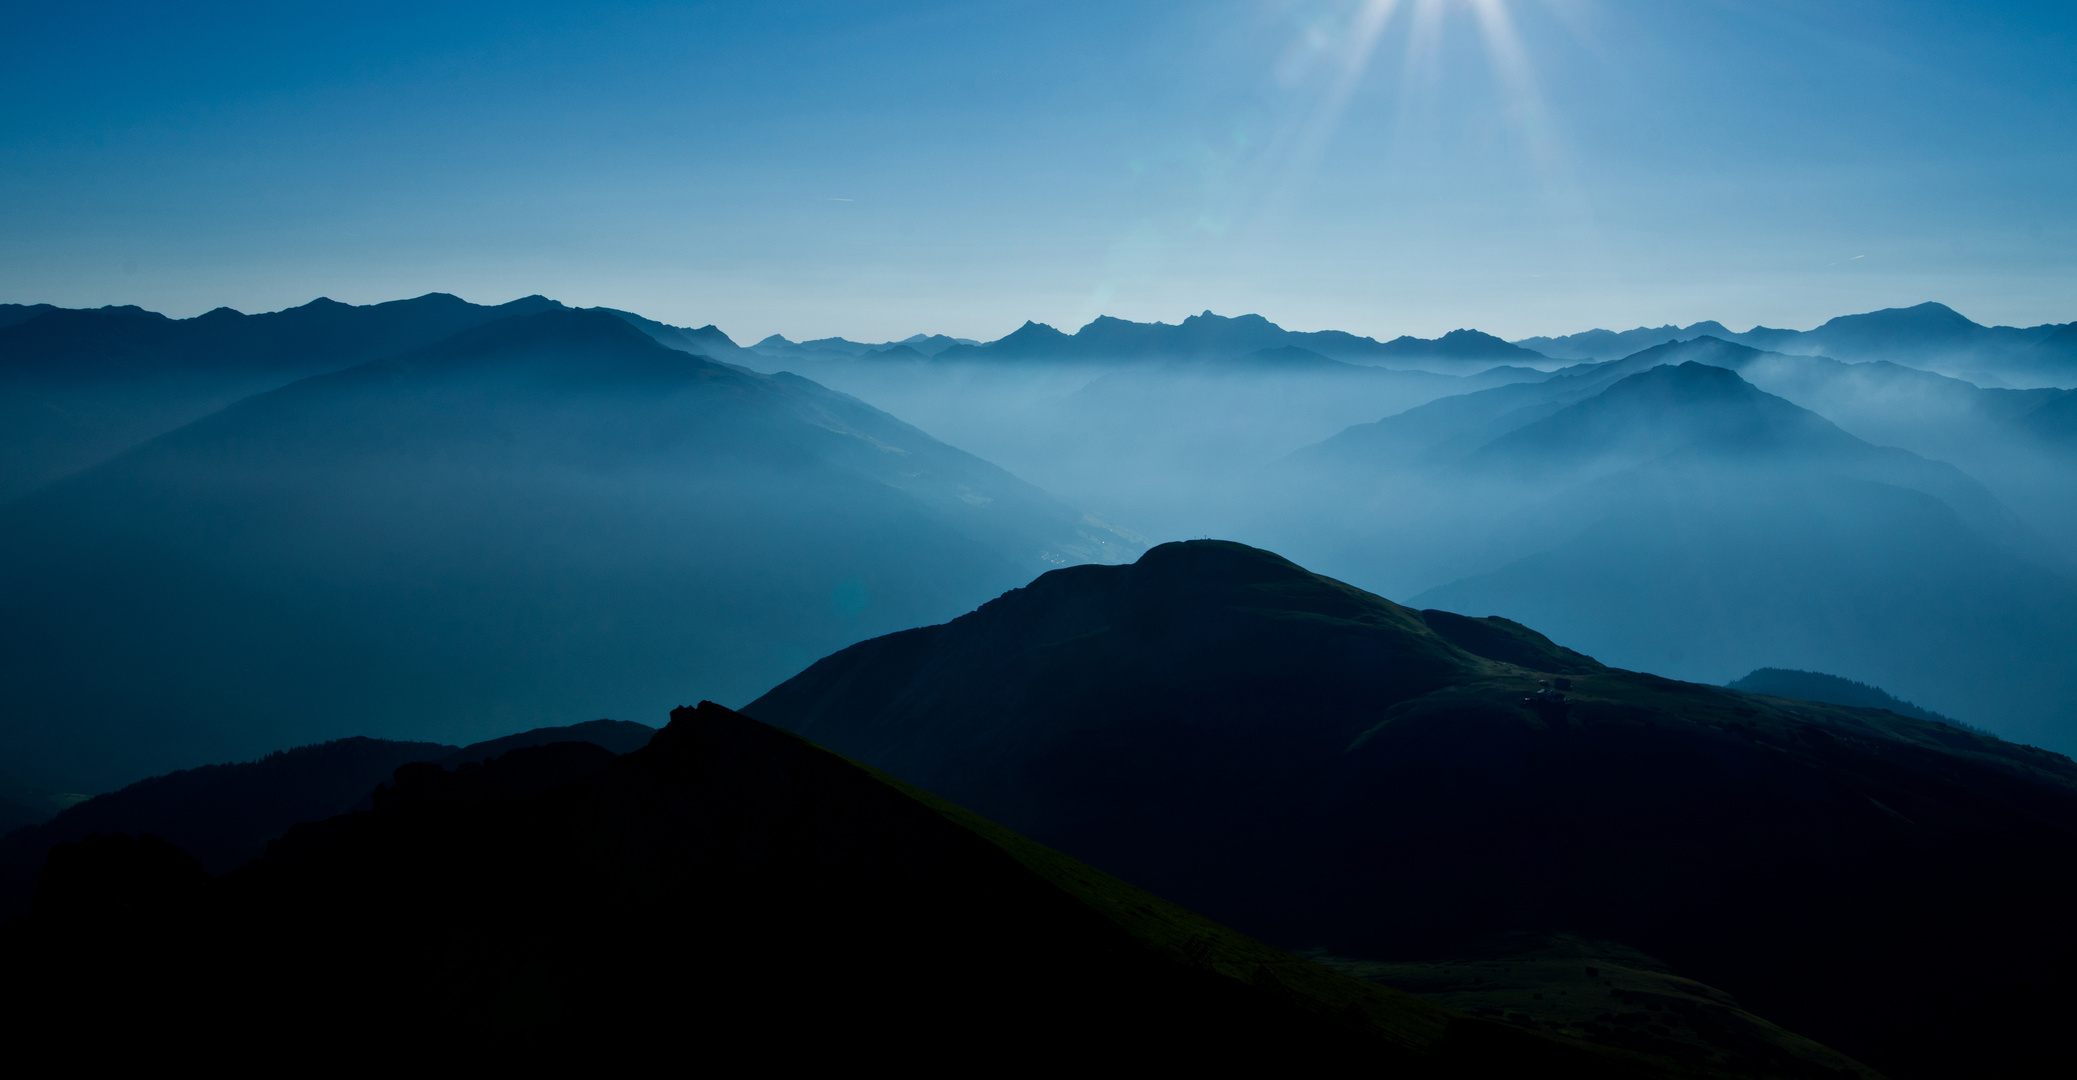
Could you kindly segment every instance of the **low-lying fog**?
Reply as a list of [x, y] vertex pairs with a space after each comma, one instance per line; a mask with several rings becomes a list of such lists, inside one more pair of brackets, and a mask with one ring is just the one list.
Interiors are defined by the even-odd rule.
[[[735, 345], [713, 327], [691, 330], [534, 297], [492, 309], [437, 295], [360, 309], [323, 302], [271, 315], [170, 320], [132, 310], [32, 314], [0, 330], [0, 415], [37, 419], [0, 432], [12, 499], [0, 503], [1, 800], [103, 789], [146, 775], [354, 733], [458, 742], [602, 716], [648, 721], [703, 696], [739, 706], [820, 657], [861, 639], [956, 616], [1055, 566], [1136, 558], [1150, 543], [1203, 536], [1239, 539], [1405, 604], [1514, 618], [1613, 665], [1721, 684], [1763, 667], [1830, 672], [2027, 743], [2077, 750], [2077, 394], [2043, 384], [2040, 332], [1941, 372], [1864, 353], [1851, 362], [1664, 329], [1615, 339], [1610, 361], [1548, 357], [1466, 330], [1432, 341], [1289, 333], [1261, 319], [1196, 316], [1177, 328], [1102, 319], [1074, 336], [1031, 325], [1003, 343]], [[2007, 385], [1987, 388], [1951, 374], [1973, 364]], [[1554, 350], [1611, 344], [1585, 335], [1543, 342]]]

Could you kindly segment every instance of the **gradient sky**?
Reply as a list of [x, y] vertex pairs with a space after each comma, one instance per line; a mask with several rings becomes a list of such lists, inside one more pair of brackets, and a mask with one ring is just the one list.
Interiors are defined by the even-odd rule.
[[1384, 336], [1475, 326], [1509, 336], [1706, 319], [1805, 328], [1836, 314], [1938, 299], [1985, 323], [2077, 320], [2077, 4], [1846, 0], [1273, 0], [636, 4], [114, 4], [8, 4], [0, 61], [0, 300], [80, 306], [127, 302], [185, 316], [222, 304], [259, 312], [326, 296], [361, 303], [439, 290], [490, 303], [533, 292], [721, 328], [745, 343], [771, 333], [877, 340], [925, 331], [994, 339], [1030, 317], [1072, 329], [1096, 314], [1171, 321], [1203, 309]]

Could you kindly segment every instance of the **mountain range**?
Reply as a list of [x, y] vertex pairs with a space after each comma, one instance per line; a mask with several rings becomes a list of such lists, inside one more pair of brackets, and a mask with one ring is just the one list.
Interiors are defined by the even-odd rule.
[[[449, 294], [433, 293], [411, 299], [355, 307], [321, 297], [299, 307], [251, 316], [222, 307], [191, 319], [173, 319], [132, 306], [79, 309], [10, 305], [0, 315], [0, 502], [254, 394], [312, 375], [423, 348], [467, 329], [514, 316], [564, 309], [564, 305], [537, 295], [494, 306], [473, 305]], [[671, 327], [627, 312], [615, 312], [667, 346], [727, 359], [738, 350], [713, 326], [696, 329]]]
[[1706, 337], [1525, 383], [1445, 398], [1345, 432], [1297, 455], [1264, 478], [1252, 534], [1346, 577], [1382, 586], [1423, 606], [1497, 613], [1546, 628], [1585, 649], [1645, 670], [1718, 684], [1761, 666], [1824, 669], [1892, 687], [1933, 708], [2029, 741], [2067, 747], [2077, 683], [2061, 658], [2077, 641], [2077, 586], [2069, 579], [2067, 541], [2042, 535], [1975, 480], [1949, 465], [1857, 439], [1821, 417], [1753, 386], [1724, 364], [1756, 354]]
[[0, 666], [11, 700], [0, 720], [0, 754], [21, 783], [60, 791], [101, 792], [153, 773], [351, 733], [454, 742], [585, 715], [654, 715], [689, 681], [745, 700], [815, 657], [856, 638], [946, 617], [1068, 561], [1129, 559], [1139, 548], [1026, 483], [864, 404], [793, 375], [762, 375], [667, 348], [610, 312], [550, 310], [487, 323], [425, 349], [300, 381], [234, 405], [0, 508]]
[[[1621, 1044], [1635, 1036], [1671, 1053], [1674, 1028], [1627, 1028], [1625, 1001], [1661, 1000], [1615, 984], [1615, 972], [1666, 971], [1895, 1077], [2046, 1074], [2069, 1062], [2057, 1020], [2072, 1000], [2063, 976], [2077, 943], [2063, 910], [2077, 895], [2077, 767], [2066, 757], [1891, 713], [1763, 697], [1606, 667], [1515, 622], [1403, 607], [1242, 544], [1198, 540], [1155, 547], [1133, 565], [1060, 569], [957, 620], [864, 642], [824, 659], [744, 710], [937, 792], [1048, 845], [1262, 938], [1372, 977], [1523, 967], [1481, 1000], [1518, 1024]], [[1708, 1052], [1717, 1067], [1736, 1055], [1727, 1036]], [[1797, 1074], [1780, 1062], [1753, 1075]]]
[[[373, 422], [262, 467], [271, 488], [239, 492], [166, 474], [181, 459], [199, 475], [233, 459], [263, 463], [273, 451], [235, 430], [248, 405], [228, 407], [167, 444], [138, 445], [237, 396], [393, 349], [379, 364], [396, 364], [425, 338], [573, 312], [539, 296], [490, 309], [435, 295], [361, 308], [321, 301], [282, 313], [171, 320], [133, 309], [6, 308], [0, 337], [0, 405], [40, 419], [4, 429], [24, 464], [4, 481], [40, 491], [16, 502], [18, 568], [28, 694], [15, 722], [33, 729], [65, 704], [40, 687], [118, 664], [123, 648], [153, 649], [145, 626], [116, 630], [102, 659], [99, 595], [81, 552], [97, 550], [133, 576], [161, 628], [203, 615], [181, 665], [89, 680], [95, 700], [136, 707], [150, 685], [209, 710], [221, 685], [285, 725], [100, 777], [42, 769], [26, 745], [0, 796], [27, 807], [174, 767], [357, 730], [457, 742], [511, 726], [662, 706], [663, 695], [597, 700], [587, 689], [503, 715], [535, 691], [456, 691], [438, 711], [376, 712], [371, 723], [295, 728], [285, 704], [363, 664], [408, 687], [441, 656], [474, 656], [455, 670], [595, 668], [563, 651], [542, 667], [546, 622], [580, 610], [579, 650], [599, 647], [596, 671], [641, 663], [646, 644], [612, 660], [630, 626], [705, 626], [675, 639], [727, 669], [773, 640], [798, 642], [714, 693], [746, 698], [797, 665], [860, 634], [945, 616], [1061, 561], [1128, 558], [1145, 538], [1224, 534], [1275, 547], [1389, 595], [1513, 613], [1628, 664], [1718, 683], [1757, 666], [1819, 667], [1891, 686], [1944, 712], [2061, 747], [2067, 689], [2051, 661], [2065, 634], [2055, 610], [2077, 558], [2077, 390], [1991, 388], [1891, 361], [1792, 355], [1703, 337], [1548, 373], [1549, 361], [1470, 331], [1425, 342], [1289, 332], [1257, 316], [1196, 315], [1176, 325], [1099, 318], [1073, 335], [1034, 331], [983, 345], [925, 334], [877, 345], [833, 339], [738, 346], [716, 327], [675, 327], [624, 310], [593, 309], [682, 356], [707, 356], [738, 381], [786, 367], [885, 411], [877, 421], [841, 420], [879, 450], [840, 462], [882, 507], [922, 498], [934, 523], [850, 533], [880, 515], [827, 514], [802, 473], [743, 472], [771, 511], [760, 537], [825, 537], [795, 550], [823, 595], [810, 604], [745, 533], [742, 561], [712, 555], [727, 525], [696, 531], [705, 547], [669, 551], [654, 528], [691, 504], [668, 482], [584, 488], [585, 451], [561, 429], [590, 423], [620, 470], [670, 471], [628, 433], [658, 428], [630, 381], [626, 399], [535, 386], [524, 409], [493, 393], [443, 397], [452, 419], [433, 418], [434, 382], [399, 383], [399, 401], [420, 397], [415, 448], [395, 462], [369, 451], [401, 433]], [[1744, 391], [1652, 398], [1641, 383], [1591, 405], [1621, 379], [1690, 362], [1734, 371], [1751, 387], [1831, 420], [1840, 436], [1701, 450], [1680, 441], [1758, 407]], [[1880, 351], [1930, 319], [1929, 341], [1974, 340], [1960, 317], [1923, 307], [1833, 320], [1813, 340]], [[900, 542], [949, 525], [1012, 568], [930, 576], [942, 549]], [[248, 519], [325, 532], [328, 542], [232, 555]], [[664, 587], [585, 578], [628, 533]], [[890, 579], [824, 564], [852, 538], [911, 569]], [[716, 477], [805, 433], [762, 432], [706, 459]], [[907, 440], [928, 439], [896, 416], [984, 460], [917, 470]], [[109, 483], [152, 460], [159, 494], [132, 504]], [[1004, 502], [990, 463], [1038, 486]], [[280, 600], [265, 576], [298, 582], [297, 615]], [[207, 464], [193, 452], [201, 430], [228, 441]], [[775, 371], [768, 379], [813, 396], [812, 383]], [[1634, 592], [1650, 619], [1617, 618]], [[241, 730], [241, 704], [210, 730]], [[151, 521], [144, 506], [188, 509]], [[1952, 663], [1929, 661], [1959, 636]], [[94, 511], [70, 493], [101, 490]], [[1958, 634], [1965, 617], [1992, 632]]]
[[2077, 386], [2077, 324], [2045, 324], [2033, 327], [1981, 326], [1941, 303], [1927, 302], [1915, 306], [1837, 317], [1807, 332], [1757, 326], [1739, 334], [1712, 320], [1683, 327], [1638, 328], [1620, 333], [1600, 329], [1559, 337], [1531, 337], [1514, 343], [1555, 358], [1611, 361], [1656, 345], [1708, 336], [1759, 349], [1794, 355], [1821, 355], [1852, 363], [1885, 361], [1942, 372], [1990, 387]]
[[951, 346], [933, 353], [932, 359], [942, 362], [1006, 361], [1097, 362], [1127, 360], [1183, 360], [1224, 359], [1285, 347], [1302, 348], [1336, 360], [1393, 367], [1413, 367], [1459, 374], [1499, 365], [1548, 363], [1547, 357], [1477, 331], [1459, 329], [1434, 340], [1402, 336], [1385, 342], [1340, 331], [1290, 332], [1255, 314], [1229, 318], [1206, 311], [1175, 324], [1134, 322], [1106, 316], [1097, 318], [1070, 335], [1045, 324], [1030, 322], [993, 343]]

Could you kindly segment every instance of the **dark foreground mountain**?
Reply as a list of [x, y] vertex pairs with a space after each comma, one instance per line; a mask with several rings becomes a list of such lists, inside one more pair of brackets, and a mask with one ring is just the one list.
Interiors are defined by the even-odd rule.
[[317, 377], [253, 398], [0, 509], [0, 671], [11, 697], [0, 723], [0, 759], [25, 782], [91, 794], [160, 772], [353, 733], [458, 743], [576, 715], [656, 715], [688, 680], [745, 699], [845, 641], [947, 617], [1061, 563], [1130, 557], [1121, 540], [1022, 481], [857, 401], [795, 376], [765, 376], [667, 348], [611, 313], [552, 311], [489, 323], [426, 350]]
[[[1132, 566], [1058, 570], [955, 621], [866, 641], [820, 662], [745, 710], [937, 791], [1040, 841], [1263, 938], [1347, 963], [1493, 958], [1496, 935], [1565, 936], [1643, 954], [1672, 974], [1722, 991], [1751, 1012], [1897, 1076], [1991, 1075], [2072, 1065], [2062, 1024], [2075, 996], [2066, 974], [2077, 959], [2077, 765], [2061, 756], [1887, 713], [1773, 699], [1604, 667], [1516, 623], [1404, 608], [1249, 547], [1204, 540], [1157, 547]], [[1606, 1017], [1557, 1014], [1560, 1031], [1617, 1040], [1648, 1011], [1639, 998]]]
[[26, 914], [47, 854], [59, 843], [78, 841], [97, 833], [157, 836], [179, 847], [211, 874], [226, 873], [260, 856], [268, 843], [298, 823], [313, 822], [351, 811], [368, 801], [368, 793], [401, 765], [419, 761], [451, 766], [497, 757], [519, 748], [558, 742], [583, 742], [624, 754], [645, 745], [656, 729], [636, 723], [600, 720], [581, 724], [536, 729], [462, 747], [355, 737], [273, 753], [254, 761], [207, 766], [150, 778], [87, 800], [46, 821], [0, 836], [0, 921]]
[[662, 1053], [714, 1062], [754, 1054], [771, 1063], [891, 1061], [928, 1068], [1105, 1062], [1194, 1067], [1361, 1068], [1408, 1076], [1653, 1075], [1642, 1063], [1488, 1024], [1283, 954], [1026, 840], [942, 800], [715, 705], [680, 710], [647, 747], [621, 757], [574, 742], [522, 749], [477, 767], [407, 766], [365, 812], [295, 828], [256, 863], [216, 879], [164, 841], [102, 835], [54, 851], [31, 920], [8, 929], [8, 1021], [15, 1052], [90, 1034], [73, 1059], [140, 1046], [272, 1055], [281, 1049], [383, 1059], [551, 1060], [559, 1053], [596, 1064]]

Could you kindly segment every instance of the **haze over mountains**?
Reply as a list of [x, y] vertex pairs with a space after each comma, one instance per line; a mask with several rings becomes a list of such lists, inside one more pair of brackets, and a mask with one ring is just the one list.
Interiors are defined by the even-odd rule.
[[[0, 840], [0, 903], [36, 912], [0, 946], [57, 981], [118, 967], [151, 988], [185, 965], [236, 1008], [266, 1008], [236, 988], [287, 980], [362, 1018], [441, 1016], [471, 1032], [494, 1020], [451, 1002], [528, 984], [532, 1030], [603, 1021], [576, 986], [650, 983], [594, 947], [602, 873], [683, 966], [847, 1024], [791, 981], [815, 963], [901, 972], [892, 1002], [936, 1001], [973, 1031], [1009, 1031], [965, 1009], [962, 985], [1043, 1013], [1048, 981], [1004, 983], [993, 922], [932, 923], [925, 897], [993, 896], [1084, 981], [1109, 980], [1261, 1034], [1392, 1054], [1440, 1075], [1509, 1053], [1586, 1075], [1925, 1076], [2056, 1068], [2077, 873], [2077, 725], [2077, 514], [2060, 497], [2077, 475], [2077, 389], [1990, 387], [1899, 360], [1799, 355], [1702, 334], [1574, 364], [1467, 330], [1426, 341], [1285, 330], [1257, 316], [1023, 328], [997, 341], [759, 341], [536, 297], [489, 309], [437, 294], [391, 305], [168, 320], [130, 309], [0, 311], [0, 399], [50, 422], [7, 432], [21, 493], [0, 503], [0, 812], [27, 826]], [[440, 956], [439, 975], [389, 997], [347, 971], [377, 938]], [[892, 775], [871, 774], [711, 704], [679, 712], [657, 747], [637, 719], [717, 696]], [[1819, 329], [1879, 352], [1893, 311]], [[723, 834], [786, 852], [784, 873], [710, 845]], [[746, 928], [716, 954], [710, 931], [659, 922], [671, 909]], [[273, 968], [261, 941], [295, 941], [311, 964]], [[675, 981], [653, 997], [727, 1012]], [[196, 953], [188, 925], [210, 925], [223, 954]], [[1086, 1035], [1104, 1022], [1071, 1008], [1054, 1019]], [[545, 954], [495, 944], [526, 926]], [[461, 939], [425, 935], [481, 911]], [[968, 810], [1093, 865], [1065, 861]]]
[[1789, 355], [1825, 356], [1851, 363], [1888, 360], [1968, 379], [1982, 386], [2032, 387], [2077, 385], [2077, 324], [2044, 324], [2032, 327], [1982, 326], [1941, 303], [1927, 303], [1835, 318], [1808, 332], [1756, 326], [1744, 333], [1734, 333], [1716, 321], [1704, 321], [1685, 327], [1638, 328], [1620, 333], [1600, 329], [1558, 337], [1532, 337], [1514, 343], [1557, 359], [1613, 360], [1656, 345], [1706, 336]]
[[1751, 358], [1750, 350], [1702, 338], [1548, 379], [1445, 399], [1343, 433], [1283, 463], [1265, 485], [1263, 519], [1251, 530], [1338, 573], [1436, 607], [1501, 613], [1542, 626], [1579, 648], [1664, 674], [1719, 683], [1765, 665], [1843, 672], [2024, 739], [2067, 745], [2077, 687], [2061, 656], [2077, 642], [2077, 593], [2067, 573], [2070, 537], [2046, 537], [1955, 467], [1859, 440], [1816, 414], [1758, 389], [1721, 364]]
[[[1576, 366], [1468, 329], [1431, 340], [1288, 331], [1258, 316], [1195, 315], [1174, 325], [1101, 318], [1069, 335], [1034, 323], [992, 343], [921, 334], [897, 343], [767, 340], [742, 349], [716, 327], [680, 328], [611, 308], [578, 313], [540, 296], [486, 308], [439, 294], [360, 309], [323, 301], [281, 313], [170, 320], [132, 309], [7, 308], [0, 332], [0, 405], [36, 422], [7, 428], [11, 501], [0, 586], [11, 605], [6, 797], [35, 806], [57, 792], [95, 792], [155, 772], [348, 733], [458, 741], [495, 731], [662, 707], [687, 679], [722, 699], [743, 702], [816, 656], [863, 636], [947, 617], [1055, 565], [1131, 559], [1146, 541], [1221, 534], [1272, 546], [1384, 594], [1520, 617], [1622, 664], [1719, 683], [1761, 666], [1815, 669], [1880, 684], [1942, 713], [2052, 747], [2077, 746], [2076, 689], [2063, 672], [2077, 536], [2077, 390], [1988, 388], [1894, 360], [1793, 355], [1704, 336]], [[1922, 307], [1840, 319], [1788, 341], [1918, 357], [2018, 337]], [[2048, 326], [2020, 345], [2054, 347]]]
[[794, 376], [764, 376], [667, 349], [611, 313], [553, 310], [484, 324], [438, 345], [264, 393], [0, 508], [0, 588], [9, 704], [0, 743], [21, 783], [92, 793], [153, 772], [351, 733], [458, 741], [585, 716], [655, 714], [690, 680], [735, 698], [748, 698], [815, 657], [862, 635], [946, 617], [1063, 562], [1129, 558], [1138, 548], [1027, 484], [861, 403]]

